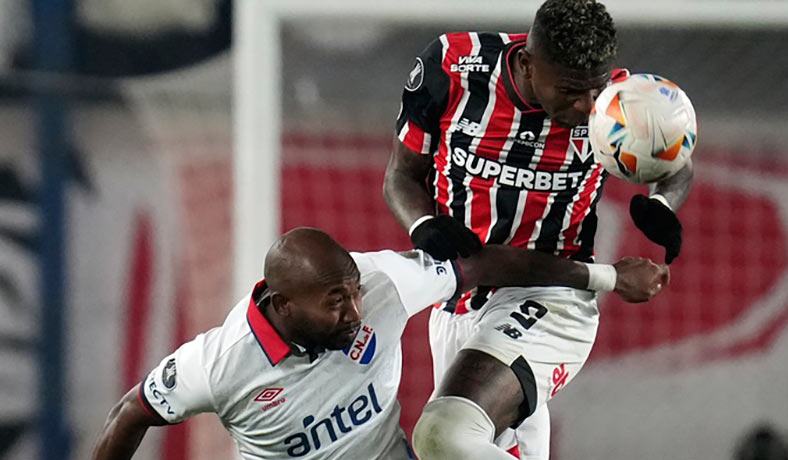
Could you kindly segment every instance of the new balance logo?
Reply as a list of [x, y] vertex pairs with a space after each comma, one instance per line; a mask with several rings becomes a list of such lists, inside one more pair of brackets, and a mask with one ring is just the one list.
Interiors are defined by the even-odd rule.
[[522, 332], [512, 325], [507, 323], [502, 324], [497, 326], [494, 329], [501, 332], [513, 339], [517, 339], [522, 336]]
[[460, 131], [470, 136], [475, 136], [480, 131], [481, 125], [466, 118], [462, 118], [457, 124], [456, 130]]

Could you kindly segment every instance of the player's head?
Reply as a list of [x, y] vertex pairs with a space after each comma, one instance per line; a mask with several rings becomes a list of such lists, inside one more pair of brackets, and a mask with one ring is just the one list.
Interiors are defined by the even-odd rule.
[[517, 57], [517, 63], [522, 66], [522, 76], [528, 80], [525, 84], [526, 98], [536, 102], [559, 124], [573, 126], [586, 123], [595, 99], [609, 80], [617, 50], [616, 33], [612, 19], [603, 5], [593, 0], [547, 0], [538, 10], [527, 39], [527, 44]]
[[270, 249], [265, 260], [266, 281], [272, 294], [271, 299], [272, 306], [284, 324], [291, 339], [300, 345], [324, 347], [328, 349], [341, 349], [350, 345], [360, 325], [361, 296], [360, 273], [353, 259], [347, 251], [325, 232], [309, 228], [297, 228], [283, 235]]

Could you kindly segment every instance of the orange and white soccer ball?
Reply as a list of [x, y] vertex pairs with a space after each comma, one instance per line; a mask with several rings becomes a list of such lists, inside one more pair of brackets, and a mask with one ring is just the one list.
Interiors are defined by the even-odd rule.
[[614, 175], [634, 183], [648, 183], [657, 182], [674, 174], [687, 163], [696, 144], [697, 128], [695, 112], [691, 102], [684, 92], [675, 84], [657, 75], [645, 74], [634, 74], [605, 88], [597, 99], [589, 119], [589, 136], [596, 160], [602, 164], [607, 171]]

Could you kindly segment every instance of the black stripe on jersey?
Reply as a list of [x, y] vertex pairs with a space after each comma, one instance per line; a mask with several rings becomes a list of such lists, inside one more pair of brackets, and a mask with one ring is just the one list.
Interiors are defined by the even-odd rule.
[[[471, 122], [479, 123], [490, 100], [490, 94], [489, 83], [500, 53], [504, 46], [503, 40], [499, 34], [491, 33], [478, 33], [479, 45], [478, 55], [482, 57], [483, 62], [489, 65], [490, 72], [468, 72], [467, 81], [469, 97], [458, 120], [466, 119]], [[452, 192], [452, 199], [450, 205], [455, 218], [464, 223], [466, 214], [465, 203], [467, 199], [467, 190], [463, 183], [467, 173], [464, 168], [458, 167], [452, 164], [450, 173]], [[451, 151], [447, 153], [450, 157], [454, 148], [461, 148], [466, 152], [470, 152], [470, 146], [474, 137], [460, 131], [454, 131], [451, 135]]]
[[576, 260], [586, 262], [593, 262], [593, 254], [594, 240], [597, 227], [598, 219], [596, 212], [598, 202], [601, 199], [604, 186], [608, 177], [607, 171], [601, 171], [602, 177], [600, 185], [597, 191], [597, 195], [591, 204], [589, 213], [581, 223], [581, 230], [578, 236], [580, 242], [580, 246], [577, 252], [570, 257]]
[[[504, 243], [509, 236], [514, 222], [520, 190], [521, 189], [501, 184], [498, 189], [496, 200], [497, 219], [490, 232], [487, 243]], [[515, 139], [520, 139], [520, 133], [531, 132], [538, 138], [543, 128], [546, 115], [542, 110], [538, 112], [521, 113], [516, 132], [514, 135]], [[535, 155], [535, 148], [527, 146], [517, 142], [513, 142], [505, 160], [505, 164], [517, 167], [530, 169], [529, 166]]]
[[563, 231], [564, 219], [568, 207], [574, 202], [573, 198], [576, 193], [582, 192], [585, 178], [590, 176], [594, 170], [593, 163], [593, 157], [588, 158], [587, 161], [591, 166], [584, 164], [574, 152], [570, 141], [567, 154], [574, 158], [567, 169], [567, 172], [585, 171], [585, 175], [576, 188], [568, 188], [556, 194], [553, 202], [546, 216], [544, 217], [540, 231], [535, 242], [535, 249], [544, 252], [554, 253], [557, 249], [559, 235]]

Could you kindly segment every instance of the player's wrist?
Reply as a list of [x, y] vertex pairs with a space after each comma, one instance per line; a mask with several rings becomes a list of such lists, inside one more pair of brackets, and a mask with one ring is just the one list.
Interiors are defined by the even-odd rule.
[[410, 227], [408, 232], [409, 236], [412, 236], [414, 232], [422, 223], [435, 217], [434, 215], [424, 215], [419, 218], [413, 222], [413, 223]]
[[603, 292], [610, 292], [615, 290], [617, 278], [617, 273], [615, 267], [609, 264], [605, 264], [585, 263], [588, 270], [588, 280], [587, 289], [592, 291]]

